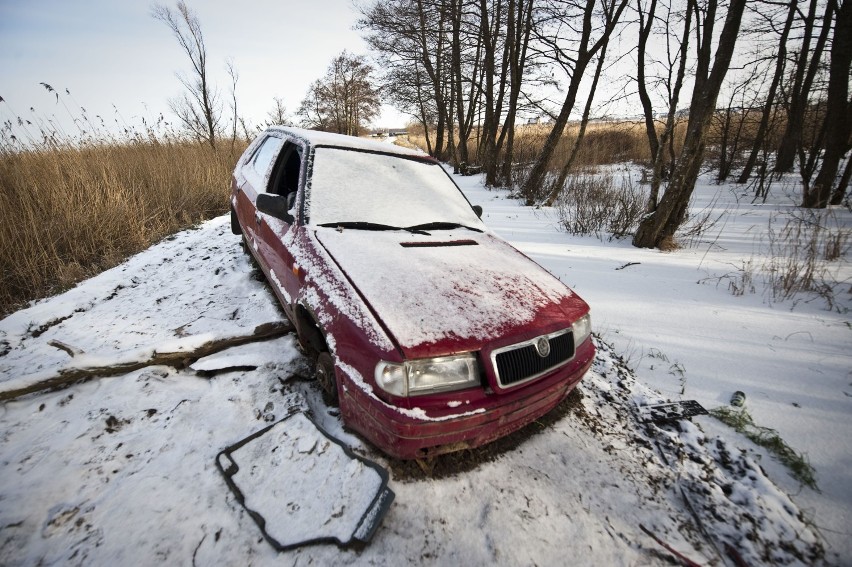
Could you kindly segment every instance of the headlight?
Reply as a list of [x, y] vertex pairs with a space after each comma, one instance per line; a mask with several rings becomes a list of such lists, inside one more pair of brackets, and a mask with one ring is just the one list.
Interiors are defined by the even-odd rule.
[[462, 389], [477, 386], [480, 382], [476, 358], [473, 354], [407, 361], [402, 364], [380, 361], [375, 370], [375, 378], [378, 385], [387, 392], [399, 396], [410, 396]]
[[590, 336], [592, 332], [590, 314], [586, 314], [575, 322], [572, 324], [575, 348], [581, 344]]

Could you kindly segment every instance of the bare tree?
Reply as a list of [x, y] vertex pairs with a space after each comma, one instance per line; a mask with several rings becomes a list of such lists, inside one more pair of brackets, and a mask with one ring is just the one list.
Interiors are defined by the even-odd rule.
[[[480, 81], [470, 81], [476, 92], [481, 93], [483, 116], [480, 131], [478, 154], [486, 176], [486, 185], [491, 186], [510, 181], [512, 156], [514, 140], [514, 124], [525, 71], [530, 62], [527, 56], [532, 26], [533, 0], [478, 0], [479, 27], [471, 30], [480, 40], [482, 57]], [[500, 161], [501, 151], [504, 155], [502, 165]]]
[[852, 1], [846, 0], [837, 7], [830, 58], [828, 93], [826, 104], [824, 152], [820, 169], [811, 189], [803, 197], [802, 206], [812, 208], [825, 208], [831, 198], [840, 163], [852, 145], [849, 138], [852, 133], [852, 103], [849, 99], [849, 83], [852, 64]]
[[371, 74], [373, 70], [363, 56], [354, 56], [345, 51], [332, 60], [324, 78], [316, 81], [312, 84], [298, 111], [303, 120], [303, 124], [308, 127], [350, 135], [358, 135], [365, 126], [379, 114], [380, 102], [378, 91], [373, 84]]
[[457, 170], [461, 164], [469, 164], [468, 144], [481, 103], [481, 79], [483, 75], [483, 60], [484, 36], [478, 32], [481, 19], [475, 18], [476, 3], [463, 0], [450, 0], [450, 58], [449, 65], [450, 93], [449, 110], [454, 113], [454, 124], [458, 125], [458, 131], [454, 125], [450, 130], [451, 159]]
[[[703, 15], [703, 22], [696, 21], [699, 38], [697, 44], [698, 54], [694, 88], [690, 108], [690, 115], [685, 141], [665, 194], [654, 212], [647, 215], [641, 222], [633, 240], [633, 246], [650, 248], [659, 247], [672, 237], [684, 219], [689, 200], [693, 192], [703, 158], [707, 127], [715, 111], [716, 102], [722, 83], [730, 65], [745, 6], [747, 0], [731, 0], [711, 69], [711, 54], [714, 24], [716, 19], [716, 0], [710, 0]], [[696, 17], [700, 14], [696, 7]]]
[[[642, 103], [645, 119], [645, 127], [651, 152], [651, 189], [648, 195], [647, 212], [652, 213], [656, 208], [667, 162], [669, 171], [673, 168], [676, 160], [674, 145], [674, 134], [678, 119], [678, 105], [680, 101], [680, 94], [686, 74], [687, 54], [689, 46], [689, 37], [692, 32], [692, 15], [694, 11], [695, 0], [687, 0], [682, 15], [671, 3], [667, 7], [665, 15], [659, 17], [662, 28], [660, 32], [665, 38], [666, 57], [662, 63], [664, 76], [657, 79], [665, 91], [666, 111], [663, 132], [659, 140], [655, 140], [657, 135], [653, 112], [647, 90], [644, 95], [649, 101]], [[647, 19], [644, 24], [640, 16], [640, 45], [643, 35], [647, 37], [651, 32], [655, 11], [652, 3], [648, 9]], [[636, 78], [645, 76], [645, 68], [648, 63], [644, 48], [638, 51], [637, 64], [640, 71]], [[680, 35], [676, 35], [678, 30], [673, 20], [680, 20], [682, 24]], [[642, 100], [644, 86], [639, 86], [639, 95]]]
[[774, 110], [777, 91], [783, 76], [786, 59], [786, 46], [788, 37], [796, 16], [798, 5], [797, 0], [790, 0], [786, 18], [780, 37], [778, 51], [775, 57], [775, 70], [763, 107], [761, 118], [751, 151], [737, 182], [741, 184], [746, 182], [750, 176], [757, 161], [758, 155], [765, 146], [765, 139], [770, 123], [770, 119]]
[[[586, 0], [585, 4], [562, 0], [551, 0], [545, 8], [543, 18], [549, 24], [536, 29], [536, 38], [544, 50], [550, 53], [554, 63], [565, 71], [569, 78], [566, 94], [559, 113], [538, 157], [521, 189], [527, 204], [532, 204], [542, 196], [545, 178], [552, 157], [574, 107], [582, 79], [589, 64], [612, 34], [627, 4], [627, 0], [601, 0], [601, 6], [594, 0]], [[561, 29], [575, 29], [577, 21], [581, 22], [579, 37], [573, 36], [566, 41], [560, 34]], [[602, 21], [597, 22], [595, 16], [597, 11], [602, 12]], [[596, 39], [592, 37], [594, 31], [598, 31]]]
[[[366, 38], [384, 70], [384, 89], [390, 98], [417, 118], [424, 129], [430, 154], [450, 159], [457, 168], [462, 164], [480, 161], [486, 174], [486, 184], [493, 185], [511, 176], [511, 158], [514, 142], [514, 128], [525, 70], [529, 67], [531, 59], [528, 55], [534, 0], [376, 0], [363, 8], [359, 27], [367, 32]], [[469, 155], [468, 146], [472, 140], [476, 143], [476, 155]]]
[[[750, 72], [734, 84], [729, 87], [728, 97], [726, 105], [717, 109], [712, 122], [713, 130], [718, 133], [716, 139], [708, 135], [708, 145], [718, 145], [718, 161], [717, 182], [726, 182], [743, 149], [742, 144], [755, 144], [754, 140], [749, 138], [749, 133], [752, 129], [745, 126], [754, 124], [754, 108], [760, 106], [763, 95], [761, 90], [765, 81], [765, 72], [757, 65], [752, 65]], [[759, 147], [765, 150], [765, 144]]]
[[511, 182], [514, 147], [515, 121], [517, 116], [519, 100], [524, 78], [525, 70], [531, 63], [527, 56], [532, 28], [533, 8], [533, 0], [518, 0], [514, 2], [510, 1], [507, 26], [506, 47], [510, 85], [508, 106], [505, 119], [497, 145], [499, 150], [505, 144], [503, 163], [500, 174], [500, 181], [508, 186]]
[[651, 0], [646, 9], [642, 7], [641, 0], [639, 0], [637, 8], [639, 19], [639, 37], [637, 47], [637, 80], [638, 94], [643, 108], [644, 120], [652, 158], [656, 156], [660, 146], [655, 124], [653, 108], [647, 88], [646, 75], [646, 61], [647, 43], [655, 23], [657, 0]]
[[836, 188], [832, 195], [830, 203], [832, 206], [840, 205], [845, 197], [849, 185], [852, 178], [852, 155], [847, 160], [846, 165]]
[[366, 42], [378, 55], [379, 64], [384, 69], [383, 88], [388, 98], [415, 117], [424, 129], [430, 155], [446, 158], [447, 127], [451, 122], [452, 100], [448, 93], [451, 89], [448, 73], [447, 53], [449, 49], [448, 31], [451, 9], [449, 3], [461, 0], [376, 0], [373, 4], [361, 6], [362, 17], [356, 25], [366, 32]]
[[239, 78], [239, 74], [234, 67], [232, 58], [228, 58], [226, 61], [226, 70], [231, 82], [231, 100], [229, 105], [232, 111], [232, 125], [231, 148], [233, 148], [237, 138], [238, 112], [238, 106], [237, 102], [236, 89]]
[[830, 32], [833, 13], [837, 4], [837, 0], [827, 0], [821, 26], [816, 42], [811, 49], [811, 41], [816, 30], [819, 4], [819, 0], [811, 0], [808, 12], [802, 20], [802, 41], [796, 58], [793, 83], [790, 88], [786, 128], [777, 152], [775, 167], [776, 172], [790, 171], [794, 164], [796, 154], [802, 143], [805, 124], [805, 115], [808, 110], [810, 95], [813, 84], [822, 63], [822, 55]]
[[[674, 132], [677, 122], [677, 113], [681, 90], [686, 76], [689, 40], [692, 29], [693, 0], [687, 0], [683, 9], [672, 4], [663, 5], [664, 14], [657, 14], [657, 1], [652, 0], [645, 10], [639, 3], [639, 39], [637, 53], [637, 80], [638, 92], [642, 105], [651, 158], [651, 186], [646, 208], [647, 212], [653, 212], [656, 208], [666, 165], [673, 167], [675, 160], [674, 143]], [[665, 120], [662, 134], [658, 137], [653, 107], [647, 88], [649, 68], [660, 67], [658, 74], [652, 81], [663, 89], [665, 96]], [[647, 54], [647, 42], [653, 32], [664, 37], [665, 57], [662, 61], [651, 61]], [[674, 19], [680, 21], [682, 26], [679, 33]]]
[[552, 206], [562, 192], [563, 188], [581, 147], [584, 139], [594, 98], [605, 60], [608, 43], [608, 38], [604, 43], [600, 51], [592, 82], [582, 116], [578, 133], [568, 158], [563, 165], [559, 174], [556, 180], [551, 187], [548, 195], [544, 202], [545, 206]]
[[189, 59], [192, 67], [192, 73], [190, 77], [178, 73], [179, 79], [186, 89], [181, 98], [170, 100], [170, 107], [187, 130], [195, 137], [208, 143], [214, 148], [219, 128], [220, 113], [217, 107], [216, 95], [209, 80], [207, 65], [207, 54], [199, 19], [186, 3], [181, 0], [177, 2], [176, 11], [164, 5], [156, 4], [152, 7], [151, 14], [153, 18], [166, 24]]
[[275, 103], [272, 109], [267, 114], [266, 126], [280, 125], [289, 126], [292, 126], [292, 121], [288, 113], [281, 97], [273, 97], [274, 103]]

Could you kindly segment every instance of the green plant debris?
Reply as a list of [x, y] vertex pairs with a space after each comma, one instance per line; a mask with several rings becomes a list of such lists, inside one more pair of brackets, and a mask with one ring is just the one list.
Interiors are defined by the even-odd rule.
[[815, 477], [815, 471], [808, 461], [805, 455], [797, 452], [782, 439], [776, 430], [755, 424], [749, 413], [744, 409], [724, 407], [710, 409], [709, 414], [745, 436], [756, 444], [766, 449], [788, 468], [792, 476], [802, 484], [815, 490], [819, 491]]

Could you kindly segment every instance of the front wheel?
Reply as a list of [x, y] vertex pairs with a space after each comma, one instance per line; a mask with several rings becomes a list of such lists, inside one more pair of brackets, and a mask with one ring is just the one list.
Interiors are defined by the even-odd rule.
[[242, 234], [242, 230], [237, 216], [235, 211], [232, 207], [230, 210], [230, 224], [231, 230], [234, 235], [238, 235]]
[[339, 403], [339, 398], [337, 386], [337, 382], [334, 367], [334, 361], [330, 353], [324, 351], [318, 354], [316, 365], [316, 378], [323, 391], [327, 403], [332, 406], [337, 406]]

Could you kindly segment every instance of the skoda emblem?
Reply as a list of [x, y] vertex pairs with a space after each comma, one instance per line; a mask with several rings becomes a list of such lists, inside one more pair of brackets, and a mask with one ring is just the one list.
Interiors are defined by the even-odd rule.
[[550, 353], [550, 345], [549, 341], [547, 337], [540, 337], [536, 340], [535, 347], [537, 352], [539, 356], [543, 358], [547, 357]]

